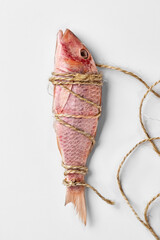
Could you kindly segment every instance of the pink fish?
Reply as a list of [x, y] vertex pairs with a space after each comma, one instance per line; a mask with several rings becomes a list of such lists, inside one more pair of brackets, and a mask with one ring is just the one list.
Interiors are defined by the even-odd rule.
[[[63, 34], [62, 29], [58, 32], [55, 56], [55, 65], [54, 72], [59, 73], [97, 73], [97, 69], [94, 61], [89, 51], [71, 31], [67, 29]], [[85, 166], [88, 157], [92, 147], [92, 141], [85, 136], [61, 124], [60, 122], [56, 121], [55, 126], [58, 146], [62, 157], [62, 161], [67, 165]], [[57, 85], [54, 88], [54, 96], [53, 113], [58, 114], [80, 115], [87, 116], [94, 116], [98, 113], [98, 109], [94, 106], [81, 100], [69, 92], [61, 86]], [[72, 202], [85, 225], [86, 223], [85, 187], [81, 186], [70, 187], [67, 187], [65, 204]], [[101, 86], [76, 84], [77, 85], [66, 85], [69, 89], [87, 99], [101, 106], [101, 97], [102, 91]], [[82, 130], [88, 133], [95, 138], [98, 122], [98, 118], [89, 118], [91, 119], [68, 117], [61, 117], [61, 119], [73, 126]], [[84, 182], [84, 175], [75, 173], [71, 173], [66, 176], [67, 181], [68, 180]]]

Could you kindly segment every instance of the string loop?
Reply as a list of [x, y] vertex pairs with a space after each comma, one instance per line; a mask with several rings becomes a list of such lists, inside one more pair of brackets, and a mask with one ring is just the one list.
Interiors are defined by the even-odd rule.
[[[52, 72], [52, 77], [50, 77], [49, 81], [50, 81], [55, 85], [59, 85], [60, 83], [64, 85], [73, 84], [71, 85], [78, 84], [85, 85], [85, 84], [89, 85], [93, 85], [102, 86], [102, 74], [100, 73], [83, 73], [85, 74], [78, 73], [58, 73]], [[60, 81], [61, 79], [61, 83]]]
[[129, 200], [124, 192], [120, 179], [120, 172], [122, 167], [126, 160], [133, 151], [140, 145], [144, 143], [149, 141], [153, 145], [155, 152], [159, 154], [160, 156], [158, 149], [155, 144], [154, 141], [160, 139], [160, 137], [151, 138], [148, 133], [142, 121], [142, 107], [144, 100], [148, 94], [150, 91], [151, 93], [153, 87], [160, 83], [160, 79], [159, 81], [155, 82], [148, 90], [145, 94], [141, 101], [140, 105], [139, 116], [140, 122], [143, 129], [148, 138], [141, 141], [134, 146], [125, 156], [119, 166], [117, 174], [117, 179], [119, 188], [122, 195], [131, 209], [134, 214], [139, 221], [148, 229], [157, 240], [159, 240], [159, 238], [158, 236], [153, 229], [150, 224], [147, 215], [148, 209], [150, 205], [153, 201], [159, 197], [160, 197], [160, 193], [150, 201], [147, 205], [145, 209], [144, 215], [145, 219], [145, 221], [142, 220], [131, 204]]

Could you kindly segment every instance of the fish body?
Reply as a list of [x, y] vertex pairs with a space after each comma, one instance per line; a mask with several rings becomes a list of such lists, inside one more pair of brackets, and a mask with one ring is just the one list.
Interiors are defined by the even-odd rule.
[[[71, 31], [67, 29], [64, 34], [61, 30], [58, 32], [55, 56], [55, 60], [54, 73], [97, 73], [97, 69], [94, 60], [86, 47], [81, 42]], [[65, 126], [58, 121], [56, 121], [55, 126], [58, 146], [62, 157], [62, 161], [67, 165], [81, 166], [85, 166], [88, 157], [92, 147], [92, 141], [85, 136], [70, 128]], [[61, 86], [57, 85], [54, 88], [54, 97], [53, 110], [54, 114], [82, 115], [83, 116], [94, 116], [98, 114], [98, 109], [89, 103], [81, 100]], [[86, 224], [86, 217], [85, 190], [83, 186], [70, 186], [72, 187], [67, 187], [65, 205], [72, 201], [83, 222]], [[101, 97], [102, 91], [101, 86], [76, 84], [77, 85], [67, 85], [67, 88], [79, 95], [101, 106]], [[64, 121], [77, 128], [95, 137], [98, 123], [98, 118], [89, 118], [59, 117]], [[67, 180], [82, 182], [84, 182], [84, 175], [77, 173], [71, 173], [66, 176]]]

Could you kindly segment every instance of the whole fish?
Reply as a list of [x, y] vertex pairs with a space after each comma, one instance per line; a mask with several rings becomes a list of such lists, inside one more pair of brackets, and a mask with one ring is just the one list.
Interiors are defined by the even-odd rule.
[[[97, 68], [92, 56], [88, 50], [76, 36], [68, 29], [63, 33], [61, 29], [57, 34], [57, 39], [55, 57], [55, 62], [54, 73], [98, 73]], [[85, 166], [88, 157], [92, 147], [92, 141], [85, 136], [65, 126], [58, 121], [56, 121], [55, 126], [58, 146], [62, 157], [62, 161], [67, 165]], [[86, 102], [81, 100], [65, 89], [61, 86], [57, 85], [54, 88], [54, 97], [53, 110], [54, 114], [66, 114], [73, 115], [94, 116], [98, 113], [98, 109], [94, 106]], [[72, 187], [67, 187], [66, 194], [65, 204], [72, 202], [85, 225], [86, 223], [85, 187], [81, 186], [70, 186]], [[77, 84], [73, 85], [69, 84], [67, 88], [85, 98], [101, 106], [101, 101], [102, 87], [94, 85], [87, 85]], [[61, 117], [61, 119], [73, 126], [86, 132], [95, 138], [98, 122], [98, 118], [89, 118], [87, 119], [83, 118], [65, 117]], [[75, 173], [71, 173], [66, 176], [67, 180], [82, 182], [84, 182], [84, 175]]]

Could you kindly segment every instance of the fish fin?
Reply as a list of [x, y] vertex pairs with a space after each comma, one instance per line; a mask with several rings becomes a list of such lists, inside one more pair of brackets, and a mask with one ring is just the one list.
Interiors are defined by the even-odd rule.
[[80, 187], [80, 189], [76, 190], [73, 188], [72, 189], [68, 187], [66, 193], [65, 205], [66, 205], [71, 202], [72, 202], [80, 218], [85, 225], [86, 225], [86, 211], [85, 194], [85, 189], [84, 187]]
[[[58, 110], [58, 111], [62, 112], [67, 102], [70, 95], [70, 92], [69, 93], [66, 89], [62, 88], [57, 90], [55, 86], [54, 90], [55, 88], [54, 97], [54, 109]], [[72, 85], [67, 85], [67, 87], [70, 91], [72, 88]]]

